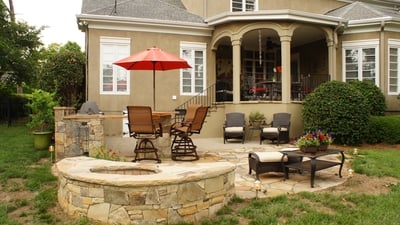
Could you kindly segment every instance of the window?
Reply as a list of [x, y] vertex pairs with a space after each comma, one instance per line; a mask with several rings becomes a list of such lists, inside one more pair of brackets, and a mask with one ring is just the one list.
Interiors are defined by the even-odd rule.
[[369, 81], [374, 82], [378, 87], [379, 75], [379, 56], [378, 51], [379, 43], [376, 39], [371, 41], [343, 42], [343, 51], [344, 55], [343, 60], [343, 73], [344, 75], [343, 80], [347, 82], [352, 80]]
[[130, 39], [125, 38], [121, 38], [101, 37], [100, 42], [100, 94], [126, 95], [130, 93], [130, 79], [129, 72], [121, 67], [112, 64], [114, 62], [125, 57], [129, 56], [130, 52]]
[[181, 72], [180, 85], [181, 95], [195, 95], [202, 92], [205, 88], [206, 82], [206, 76], [205, 72], [206, 64], [206, 44], [200, 43], [195, 43], [181, 42], [180, 50], [182, 58], [186, 60], [192, 68], [186, 69], [182, 69]]
[[258, 7], [258, 0], [231, 0], [231, 11], [234, 12], [238, 12], [253, 11], [257, 11]]
[[388, 69], [389, 67], [388, 84], [388, 93], [393, 95], [397, 95], [400, 94], [400, 40], [389, 40], [389, 64]]

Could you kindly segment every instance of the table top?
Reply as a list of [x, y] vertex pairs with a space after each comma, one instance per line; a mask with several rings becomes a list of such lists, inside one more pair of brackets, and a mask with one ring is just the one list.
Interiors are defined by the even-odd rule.
[[318, 151], [314, 153], [306, 153], [299, 150], [289, 151], [281, 151], [281, 153], [290, 156], [298, 156], [312, 158], [317, 158], [323, 156], [340, 153], [343, 154], [344, 151], [343, 150], [333, 149], [329, 149], [322, 151]]

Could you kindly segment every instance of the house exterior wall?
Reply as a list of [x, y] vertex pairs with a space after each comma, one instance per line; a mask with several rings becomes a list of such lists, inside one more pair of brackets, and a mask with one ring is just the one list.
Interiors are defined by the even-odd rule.
[[288, 9], [289, 9], [307, 12], [323, 14], [332, 9], [337, 8], [344, 5], [344, 4], [345, 3], [334, 0], [303, 0], [299, 1], [287, 0], [259, 0], [260, 4], [259, 10], [264, 10]]
[[[148, 104], [152, 102], [152, 93], [148, 90], [152, 88], [152, 71], [147, 71], [139, 70], [130, 72], [131, 95], [99, 95], [100, 91], [100, 53], [99, 49], [101, 37], [128, 38], [131, 40], [131, 54], [145, 50], [149, 47], [156, 46], [161, 48], [166, 51], [176, 55], [179, 55], [181, 41], [190, 42], [209, 43], [209, 37], [155, 33], [145, 32], [134, 32], [103, 30], [91, 30], [89, 36], [89, 47], [88, 56], [92, 59], [88, 63], [88, 69], [90, 74], [89, 79], [90, 86], [88, 94], [88, 99], [96, 101], [100, 109], [106, 108], [109, 111], [122, 111], [121, 105], [125, 106], [131, 104]], [[179, 70], [171, 70], [169, 71], [156, 71], [156, 103], [158, 111], [169, 111], [184, 102], [192, 96], [181, 96], [179, 88], [180, 80]], [[207, 71], [213, 71], [213, 55], [208, 47], [207, 54]], [[206, 80], [208, 84], [215, 82], [213, 79]], [[177, 96], [176, 100], [171, 99], [173, 95]], [[144, 95], [134, 94], [132, 93], [147, 93]]]
[[[319, 73], [331, 74], [332, 79], [343, 80], [343, 43], [348, 41], [377, 40], [384, 41], [380, 44], [379, 59], [380, 87], [387, 99], [388, 111], [400, 111], [400, 103], [396, 95], [388, 95], [388, 39], [400, 39], [400, 34], [391, 25], [381, 31], [380, 24], [374, 24], [365, 29], [344, 27], [344, 32], [339, 32], [336, 40], [335, 26], [316, 22], [293, 20], [288, 21], [280, 20], [252, 20], [232, 21], [222, 22], [209, 28], [213, 29], [212, 36], [203, 35], [176, 34], [154, 30], [138, 31], [126, 29], [111, 29], [90, 28], [87, 33], [88, 52], [88, 81], [90, 85], [88, 89], [88, 100], [96, 101], [100, 108], [110, 114], [119, 114], [128, 105], [152, 105], [152, 71], [130, 71], [130, 83], [131, 87], [129, 95], [100, 95], [100, 37], [116, 37], [129, 38], [131, 42], [130, 54], [144, 50], [149, 47], [156, 46], [174, 54], [179, 55], [180, 44], [182, 41], [203, 43], [207, 44], [206, 72], [207, 76], [207, 86], [216, 83], [216, 50], [222, 40], [227, 41], [223, 46], [233, 47], [232, 42], [243, 44], [243, 36], [249, 31], [257, 29], [271, 29], [275, 30], [279, 38], [286, 38], [285, 40], [291, 39], [290, 45], [297, 37], [296, 30], [307, 26], [321, 29], [320, 39], [300, 47], [291, 48], [289, 54], [282, 54], [282, 61], [288, 61], [294, 53], [300, 54], [300, 74]], [[222, 136], [222, 127], [225, 113], [235, 111], [245, 112], [247, 116], [252, 111], [258, 110], [264, 112], [269, 119], [274, 112], [283, 111], [292, 113], [291, 138], [299, 135], [302, 131], [301, 109], [303, 104], [296, 102], [248, 102], [238, 101], [233, 103], [224, 103], [224, 107], [218, 107], [207, 120], [199, 137], [217, 137]], [[180, 84], [179, 69], [170, 71], [156, 71], [156, 111], [171, 111], [193, 96], [181, 96], [179, 90]], [[306, 18], [309, 14], [324, 14], [331, 10], [348, 4], [344, 1], [330, 0], [304, 0], [300, 1], [286, 0], [259, 0], [259, 10], [291, 10], [304, 13]], [[230, 14], [230, 0], [181, 0], [189, 12], [202, 16], [205, 20], [225, 14]], [[105, 135], [120, 135], [121, 121], [105, 121]], [[172, 100], [172, 96], [177, 96], [176, 100]]]

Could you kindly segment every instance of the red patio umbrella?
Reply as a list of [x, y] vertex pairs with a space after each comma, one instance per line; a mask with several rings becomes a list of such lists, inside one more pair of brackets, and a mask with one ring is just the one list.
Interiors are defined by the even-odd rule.
[[155, 47], [153, 47], [146, 50], [132, 55], [123, 59], [117, 61], [112, 64], [114, 64], [122, 67], [128, 70], [153, 70], [153, 110], [155, 110], [155, 70], [161, 70], [163, 71], [167, 70], [178, 69], [191, 68], [187, 61], [179, 57], [164, 51]]

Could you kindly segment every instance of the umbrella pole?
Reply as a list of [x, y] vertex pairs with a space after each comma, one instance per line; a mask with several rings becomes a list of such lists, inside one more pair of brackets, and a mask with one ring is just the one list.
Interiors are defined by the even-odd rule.
[[153, 63], [153, 111], [157, 111], [155, 109], [155, 66], [156, 62], [154, 60]]

